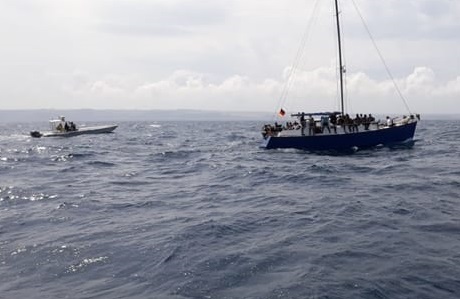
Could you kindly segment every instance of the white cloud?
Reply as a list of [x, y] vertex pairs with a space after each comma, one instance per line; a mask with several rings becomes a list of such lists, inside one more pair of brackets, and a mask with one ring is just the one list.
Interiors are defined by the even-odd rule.
[[267, 100], [274, 105], [275, 95], [279, 88], [279, 83], [272, 80], [265, 80], [261, 82], [253, 82], [247, 77], [236, 75], [227, 78], [220, 82], [213, 82], [213, 80], [209, 80], [207, 75], [186, 71], [179, 71], [172, 74], [168, 79], [142, 85], [137, 88], [135, 92], [136, 96], [149, 108], [174, 109], [182, 108], [191, 109], [218, 110], [257, 111], [270, 109], [262, 103]]
[[[105, 109], [192, 109], [242, 111], [274, 111], [281, 106], [291, 112], [304, 110], [317, 111], [338, 109], [337, 85], [335, 67], [321, 67], [307, 71], [297, 71], [285, 100], [279, 101], [285, 82], [284, 78], [255, 80], [246, 76], [235, 75], [219, 80], [212, 75], [185, 70], [176, 71], [166, 78], [149, 82], [142, 82], [137, 79], [114, 76], [107, 76], [103, 78], [92, 78], [82, 71], [60, 78], [64, 80], [59, 97], [72, 100], [59, 102], [55, 108], [70, 108], [89, 107]], [[446, 111], [445, 107], [455, 104], [460, 97], [460, 76], [446, 81], [440, 81], [433, 70], [425, 67], [418, 67], [405, 77], [396, 78], [396, 82], [412, 110], [421, 113], [439, 113], [456, 111]], [[403, 102], [399, 97], [391, 80], [387, 79], [377, 80], [362, 72], [347, 73], [346, 88], [346, 106], [349, 113], [407, 113]], [[40, 103], [35, 103], [31, 108], [39, 108]]]

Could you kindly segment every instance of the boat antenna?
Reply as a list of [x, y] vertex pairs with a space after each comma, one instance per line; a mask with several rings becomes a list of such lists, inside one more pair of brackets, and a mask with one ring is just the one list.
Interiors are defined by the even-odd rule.
[[340, 83], [340, 106], [341, 114], [344, 115], [344, 89], [343, 78], [344, 68], [342, 60], [342, 52], [341, 37], [340, 24], [339, 13], [338, 0], [335, 0], [336, 21], [337, 28], [338, 46], [339, 65]]

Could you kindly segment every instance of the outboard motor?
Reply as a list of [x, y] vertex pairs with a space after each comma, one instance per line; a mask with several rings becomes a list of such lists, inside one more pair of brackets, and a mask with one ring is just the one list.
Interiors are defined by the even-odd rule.
[[32, 131], [31, 130], [30, 135], [35, 138], [39, 138], [43, 135], [38, 131]]

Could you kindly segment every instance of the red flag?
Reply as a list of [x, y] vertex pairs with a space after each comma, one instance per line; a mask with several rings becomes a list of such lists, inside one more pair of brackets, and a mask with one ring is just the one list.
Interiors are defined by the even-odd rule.
[[284, 116], [286, 112], [284, 112], [286, 111], [281, 108], [278, 114], [282, 117]]

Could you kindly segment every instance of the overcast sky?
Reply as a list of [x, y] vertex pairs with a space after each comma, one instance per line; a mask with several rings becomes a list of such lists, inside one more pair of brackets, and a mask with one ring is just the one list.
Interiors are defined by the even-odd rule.
[[[320, 0], [316, 10], [313, 0], [0, 0], [0, 109], [52, 108], [59, 109], [87, 108], [104, 109], [194, 109], [244, 111], [275, 111], [281, 106], [290, 111], [337, 110], [337, 83], [332, 0]], [[460, 0], [355, 0], [387, 64], [413, 112], [426, 113], [460, 113]], [[342, 12], [347, 74], [347, 107], [349, 112], [406, 113], [405, 107], [395, 91], [354, 9], [353, 0], [342, 0]], [[303, 35], [311, 24], [311, 29], [303, 57], [286, 101], [279, 100]], [[311, 22], [312, 12], [317, 12]]]

